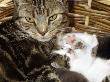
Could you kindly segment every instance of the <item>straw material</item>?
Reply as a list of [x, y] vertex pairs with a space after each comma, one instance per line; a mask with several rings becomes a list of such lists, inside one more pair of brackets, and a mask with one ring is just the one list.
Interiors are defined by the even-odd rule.
[[[70, 8], [69, 6], [70, 12], [69, 11], [68, 15], [70, 19], [70, 26], [73, 27], [73, 31], [82, 32], [94, 33], [98, 35], [98, 36], [102, 36], [109, 35], [110, 31], [110, 0], [69, 0], [69, 2]], [[14, 6], [11, 0], [0, 0], [0, 23], [4, 22], [5, 21], [9, 20], [13, 17], [12, 16], [14, 10]]]

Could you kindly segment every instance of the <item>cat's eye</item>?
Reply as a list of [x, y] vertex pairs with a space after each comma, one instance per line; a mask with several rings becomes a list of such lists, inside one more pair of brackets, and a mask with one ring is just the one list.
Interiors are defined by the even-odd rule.
[[49, 21], [53, 21], [57, 18], [57, 14], [54, 15], [53, 14], [50, 18], [49, 16]]
[[26, 21], [30, 23], [33, 23], [34, 21], [34, 19], [30, 17], [25, 17]]

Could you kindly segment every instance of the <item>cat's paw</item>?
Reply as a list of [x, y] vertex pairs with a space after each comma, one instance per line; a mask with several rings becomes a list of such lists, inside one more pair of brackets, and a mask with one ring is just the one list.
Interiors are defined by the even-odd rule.
[[52, 63], [51, 62], [52, 67], [59, 68], [65, 68], [69, 69], [70, 66], [69, 65], [70, 58], [68, 56], [64, 55], [64, 56], [57, 54], [58, 55], [54, 56]]
[[69, 61], [70, 63], [70, 58], [68, 56], [64, 55], [63, 57], [64, 57], [65, 62], [65, 66], [68, 70], [70, 67], [70, 65]]
[[50, 73], [50, 75], [49, 73], [47, 77], [50, 79], [46, 82], [61, 82], [61, 81], [58, 76], [54, 73]]
[[109, 75], [105, 77], [102, 81], [103, 82], [110, 82], [110, 75]]

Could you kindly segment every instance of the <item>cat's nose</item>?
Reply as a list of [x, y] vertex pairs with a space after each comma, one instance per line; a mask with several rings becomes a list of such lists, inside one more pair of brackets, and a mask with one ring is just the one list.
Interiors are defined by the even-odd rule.
[[40, 32], [40, 33], [43, 37], [46, 33], [47, 32]]
[[48, 29], [46, 28], [41, 28], [43, 29], [38, 29], [39, 34], [41, 34], [43, 36], [47, 33]]

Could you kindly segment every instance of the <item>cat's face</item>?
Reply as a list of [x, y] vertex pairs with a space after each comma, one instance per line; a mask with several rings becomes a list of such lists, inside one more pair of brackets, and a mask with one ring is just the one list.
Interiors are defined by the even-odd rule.
[[67, 6], [65, 2], [66, 1], [60, 0], [30, 0], [24, 1], [26, 0], [22, 1], [24, 0], [18, 0], [17, 2], [16, 0], [17, 6], [17, 12], [16, 14], [19, 19], [17, 19], [16, 23], [18, 24], [20, 28], [26, 32], [33, 38], [39, 40], [37, 41], [42, 41], [42, 42], [51, 40], [54, 36], [56, 36], [57, 33], [61, 31], [62, 28], [68, 27], [68, 19], [65, 13], [69, 12], [68, 11], [67, 7], [65, 6]]

